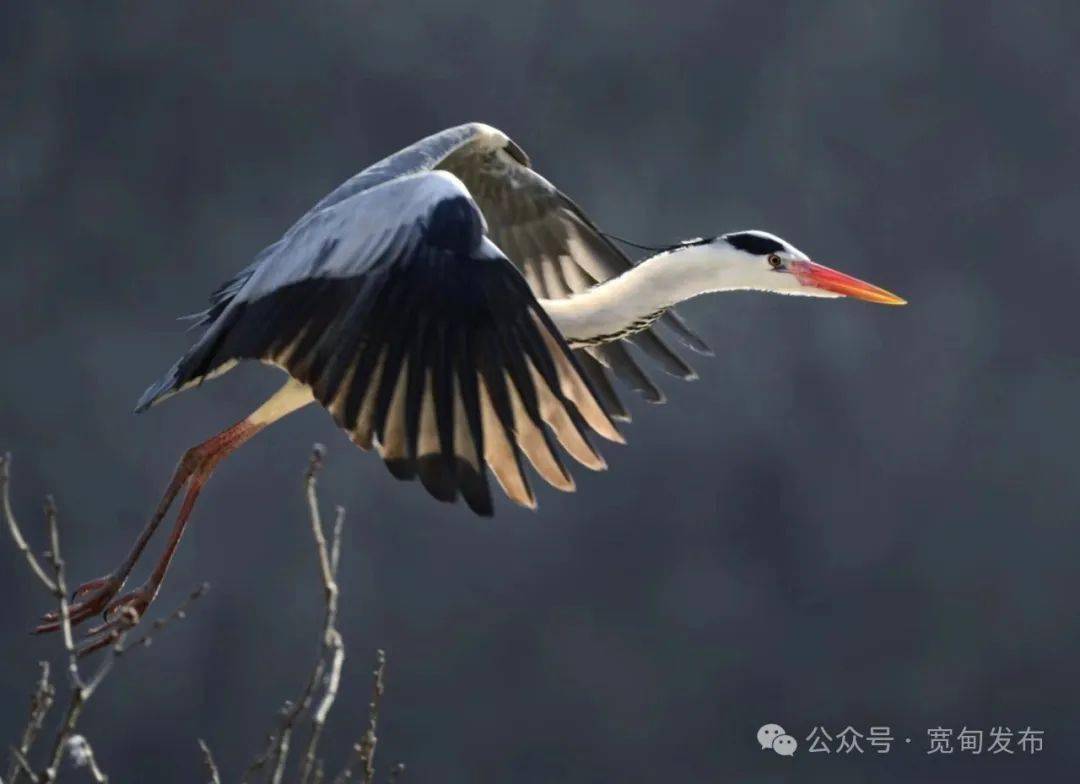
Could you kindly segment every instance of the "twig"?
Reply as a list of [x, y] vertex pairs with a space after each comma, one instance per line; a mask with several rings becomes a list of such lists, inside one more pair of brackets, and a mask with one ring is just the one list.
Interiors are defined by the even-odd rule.
[[47, 554], [54, 573], [54, 580], [52, 591], [59, 604], [59, 615], [63, 640], [68, 657], [68, 675], [74, 690], [82, 689], [84, 685], [80, 674], [76, 649], [74, 644], [65, 574], [65, 565], [60, 550], [57, 511], [54, 498], [50, 495], [45, 498], [45, 512], [50, 548]]
[[48, 661], [39, 662], [41, 672], [37, 685], [31, 699], [30, 715], [23, 733], [18, 747], [13, 754], [7, 777], [8, 784], [16, 784], [24, 771], [16, 754], [21, 755], [24, 759], [30, 752], [42, 727], [45, 718], [54, 701], [55, 691], [50, 679], [50, 666]]
[[330, 640], [327, 644], [331, 658], [330, 671], [326, 680], [326, 687], [321, 701], [312, 718], [312, 729], [304, 759], [300, 780], [301, 784], [308, 784], [315, 763], [317, 747], [329, 713], [337, 696], [342, 668], [345, 656], [345, 649], [341, 636], [335, 628], [327, 632]]
[[354, 766], [359, 766], [363, 784], [372, 784], [375, 773], [374, 761], [377, 742], [377, 727], [381, 701], [385, 688], [384, 680], [386, 663], [385, 651], [379, 649], [376, 654], [376, 666], [373, 672], [372, 699], [369, 706], [368, 728], [360, 740], [353, 747], [353, 753], [345, 767], [334, 780], [334, 784], [346, 784], [352, 778]]
[[89, 765], [92, 776], [97, 784], [107, 784], [109, 779], [101, 770], [97, 763], [92, 747], [87, 742], [88, 756], [87, 764]]
[[20, 771], [26, 774], [32, 781], [36, 779], [36, 775], [25, 755], [18, 749], [11, 747], [12, 756]]
[[203, 754], [204, 763], [209, 777], [209, 784], [221, 784], [220, 774], [210, 749], [204, 740], [200, 738], [198, 742]]
[[362, 741], [363, 750], [362, 759], [364, 765], [362, 779], [365, 784], [373, 783], [375, 773], [374, 762], [377, 743], [377, 737], [376, 732], [382, 697], [385, 689], [384, 680], [386, 661], [385, 651], [379, 649], [377, 653], [377, 665], [374, 673], [372, 693], [372, 700], [369, 706], [369, 726]]
[[[49, 546], [41, 562], [33, 553], [15, 517], [10, 499], [10, 455], [0, 455], [0, 508], [17, 550], [21, 553], [34, 574], [54, 598], [66, 657], [71, 693], [48, 757], [48, 767], [36, 774], [28, 758], [56, 696], [47, 662], [41, 662], [41, 674], [31, 701], [30, 714], [18, 747], [12, 747], [7, 784], [16, 784], [23, 775], [33, 784], [55, 783], [66, 751], [77, 766], [86, 767], [96, 784], [106, 784], [109, 780], [98, 764], [91, 743], [74, 732], [84, 708], [113, 667], [117, 659], [130, 650], [151, 645], [156, 635], [172, 623], [184, 620], [191, 605], [208, 592], [207, 582], [196, 587], [182, 604], [168, 616], [155, 620], [149, 631], [133, 643], [124, 644], [129, 631], [140, 621], [136, 611], [128, 607], [120, 609], [121, 623], [98, 641], [111, 647], [92, 677], [86, 678], [79, 667], [79, 650], [75, 644], [66, 576], [66, 566], [61, 553], [57, 508], [51, 496], [46, 498], [45, 517]], [[323, 449], [316, 445], [305, 479], [326, 605], [319, 656], [299, 702], [285, 705], [278, 733], [268, 734], [266, 751], [245, 771], [242, 784], [273, 760], [270, 782], [280, 784], [286, 767], [290, 741], [298, 720], [310, 709], [320, 683], [325, 685], [312, 719], [313, 729], [304, 760], [303, 781], [307, 784], [323, 784], [324, 762], [316, 757], [318, 742], [338, 691], [344, 658], [344, 644], [336, 627], [338, 590], [336, 580], [339, 562], [344, 510], [338, 507], [329, 549], [323, 532], [315, 490], [315, 477], [322, 463]], [[210, 784], [221, 784], [220, 772], [205, 741], [199, 740]], [[52, 568], [51, 578], [42, 563]]]
[[210, 583], [203, 582], [191, 591], [187, 598], [169, 615], [156, 619], [148, 632], [137, 640], [124, 646], [117, 653], [118, 657], [137, 647], [148, 647], [153, 643], [154, 637], [172, 623], [184, 620], [190, 607], [210, 590]]
[[47, 574], [31, 550], [19, 527], [11, 505], [9, 489], [11, 454], [0, 455], [0, 501], [8, 528], [18, 551], [23, 554], [33, 572], [49, 591], [54, 593], [56, 589], [55, 583]]
[[50, 762], [40, 778], [47, 782], [55, 781], [65, 747], [83, 709], [87, 696], [87, 690], [79, 669], [77, 653], [73, 640], [65, 574], [65, 567], [60, 550], [56, 505], [51, 496], [46, 496], [45, 511], [50, 547], [48, 557], [54, 572], [53, 593], [59, 604], [59, 614], [64, 645], [68, 658], [68, 674], [71, 687], [71, 696], [66, 711], [49, 756]]
[[305, 493], [309, 511], [309, 517], [313, 536], [315, 540], [324, 590], [327, 602], [327, 611], [336, 610], [336, 602], [332, 600], [337, 589], [333, 570], [322, 524], [317, 495], [317, 476], [322, 467], [326, 451], [320, 444], [316, 444], [313, 449], [308, 468], [305, 473]]
[[317, 473], [322, 464], [323, 452], [317, 445], [313, 452], [305, 479], [310, 521], [321, 571], [325, 604], [323, 631], [317, 668], [324, 669], [328, 658], [330, 663], [324, 693], [312, 718], [312, 730], [302, 764], [300, 779], [300, 784], [308, 784], [315, 765], [317, 749], [327, 718], [337, 696], [345, 654], [343, 639], [336, 627], [339, 589], [336, 581], [344, 516], [344, 509], [338, 506], [329, 550], [324, 534], [316, 491]]
[[[61, 554], [56, 505], [51, 496], [46, 496], [45, 513], [50, 545], [48, 558], [54, 572], [53, 594], [59, 605], [59, 614], [64, 645], [68, 658], [68, 673], [71, 686], [71, 695], [51, 752], [48, 765], [38, 778], [39, 782], [52, 782], [56, 780], [65, 748], [72, 735], [86, 703], [109, 672], [122, 646], [126, 632], [138, 619], [125, 616], [126, 622], [112, 633], [113, 645], [111, 652], [102, 662], [94, 676], [88, 681], [84, 680], [79, 668], [78, 652], [74, 644], [65, 574], [65, 564]], [[95, 776], [104, 776], [98, 768], [91, 749], [88, 761]]]
[[[270, 759], [276, 745], [277, 737], [274, 733], [268, 733], [266, 740], [266, 747], [262, 754], [258, 755], [247, 768], [240, 780], [240, 784], [248, 784], [256, 773], [260, 772]], [[289, 706], [287, 702], [286, 709]]]
[[325, 664], [320, 658], [312, 672], [301, 698], [295, 704], [287, 703], [283, 715], [283, 720], [278, 733], [276, 744], [273, 749], [273, 757], [272, 774], [270, 780], [272, 784], [281, 784], [290, 748], [292, 734], [298, 720], [309, 708], [316, 688], [324, 670]]
[[308, 508], [311, 532], [315, 543], [325, 606], [318, 655], [301, 697], [295, 704], [286, 704], [278, 731], [268, 736], [267, 749], [249, 767], [242, 780], [243, 784], [270, 763], [270, 784], [280, 784], [286, 770], [292, 735], [298, 721], [311, 707], [316, 698], [316, 691], [322, 683], [322, 692], [311, 716], [311, 732], [300, 764], [299, 779], [300, 784], [321, 784], [324, 778], [324, 767], [317, 755], [318, 747], [329, 714], [337, 697], [345, 655], [345, 648], [342, 637], [336, 626], [339, 592], [337, 581], [345, 509], [338, 506], [329, 544], [324, 530], [317, 492], [317, 479], [324, 462], [325, 450], [321, 445], [315, 444], [304, 477], [305, 496]]
[[[249, 765], [240, 782], [245, 784], [272, 762], [268, 780], [273, 784], [280, 784], [286, 767], [292, 734], [298, 720], [311, 706], [318, 683], [323, 682], [323, 690], [311, 718], [311, 733], [302, 759], [299, 780], [300, 784], [322, 784], [326, 780], [323, 760], [318, 757], [318, 746], [329, 714], [337, 698], [345, 654], [344, 640], [336, 627], [339, 593], [337, 579], [345, 511], [342, 507], [337, 507], [329, 545], [323, 525], [317, 495], [317, 478], [324, 459], [324, 448], [316, 443], [304, 475], [305, 491], [312, 533], [316, 546], [325, 604], [323, 628], [316, 662], [300, 700], [295, 704], [285, 703], [278, 732], [268, 734], [266, 749]], [[372, 784], [375, 776], [374, 760], [377, 741], [377, 727], [384, 686], [386, 659], [385, 652], [379, 649], [373, 676], [372, 697], [369, 707], [368, 726], [341, 773], [333, 780], [335, 784], [347, 784], [352, 778], [354, 768], [358, 768], [364, 784]], [[406, 768], [399, 762], [391, 771], [389, 780], [394, 783]]]
[[66, 746], [75, 767], [87, 767], [96, 784], [108, 784], [108, 776], [103, 773], [97, 763], [92, 746], [88, 740], [82, 735], [72, 735], [68, 740]]
[[[17, 767], [11, 775], [13, 780], [25, 772], [32, 781], [44, 784], [55, 781], [63, 755], [85, 705], [110, 669], [125, 632], [124, 626], [114, 632], [112, 638], [117, 644], [90, 681], [85, 681], [80, 671], [71, 623], [64, 563], [61, 553], [57, 509], [51, 495], [45, 498], [45, 516], [49, 547], [46, 556], [54, 575], [50, 579], [30, 551], [14, 516], [8, 492], [10, 455], [5, 455], [0, 462], [0, 481], [4, 515], [17, 548], [24, 553], [31, 569], [57, 601], [63, 641], [68, 661], [67, 669], [71, 688], [71, 695], [50, 753], [48, 767], [40, 774], [34, 774], [27, 758], [47, 710], [52, 706], [54, 693], [48, 679], [48, 669], [44, 666], [21, 747], [12, 751]], [[98, 766], [91, 747], [84, 741], [86, 751], [83, 758], [97, 782], [108, 781]]]
[[332, 543], [330, 557], [331, 571], [336, 580], [339, 568], [342, 533], [345, 516], [345, 508], [340, 505], [336, 507], [336, 513], [332, 536]]

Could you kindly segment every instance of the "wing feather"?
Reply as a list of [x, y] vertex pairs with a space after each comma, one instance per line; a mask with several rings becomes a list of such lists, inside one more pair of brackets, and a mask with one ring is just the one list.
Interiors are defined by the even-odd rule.
[[195, 345], [139, 403], [143, 408], [244, 358], [276, 363], [307, 387], [359, 447], [376, 449], [393, 475], [401, 480], [418, 479], [430, 495], [445, 502], [461, 497], [479, 515], [493, 512], [485, 468], [489, 466], [508, 496], [520, 505], [535, 506], [536, 500], [521, 467], [523, 453], [547, 482], [564, 491], [574, 490], [574, 481], [560, 459], [556, 440], [576, 459], [592, 469], [604, 468], [604, 461], [588, 441], [587, 430], [617, 442], [622, 440], [572, 354], [517, 269], [484, 234], [484, 218], [463, 184], [450, 173], [428, 172], [401, 177], [333, 201], [284, 238], [235, 293]]
[[[472, 193], [489, 224], [491, 238], [523, 272], [535, 295], [548, 299], [563, 298], [620, 275], [633, 264], [592, 222], [576, 204], [528, 166], [525, 156], [512, 154], [512, 142], [503, 135], [501, 144], [493, 143], [491, 135], [480, 135], [450, 151], [438, 166], [459, 176]], [[606, 367], [652, 402], [662, 402], [664, 397], [634, 356], [622, 346], [616, 350], [591, 353], [600, 363], [585, 360], [585, 353], [579, 353], [587, 377], [593, 385], [607, 414], [620, 419], [630, 418], [602, 369]], [[690, 367], [659, 336], [652, 326], [631, 341], [668, 374], [687, 379], [696, 377]], [[687, 345], [699, 352], [708, 353], [708, 347], [671, 311], [660, 320]]]

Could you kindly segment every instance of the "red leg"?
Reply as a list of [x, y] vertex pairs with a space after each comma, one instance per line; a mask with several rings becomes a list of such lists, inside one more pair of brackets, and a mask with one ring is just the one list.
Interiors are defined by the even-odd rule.
[[[92, 641], [82, 652], [86, 653], [108, 644], [112, 630], [118, 627], [123, 608], [131, 608], [140, 618], [156, 595], [178, 545], [199, 493], [218, 463], [269, 424], [313, 401], [310, 389], [291, 378], [281, 389], [248, 417], [204, 442], [188, 450], [182, 458], [152, 518], [140, 534], [126, 558], [113, 573], [84, 584], [75, 590], [69, 616], [72, 625], [77, 625], [100, 613], [106, 613], [106, 623], [90, 632], [102, 636]], [[179, 493], [187, 484], [188, 490], [164, 554], [146, 584], [121, 598], [115, 598], [128, 579], [136, 563]], [[35, 632], [39, 633], [55, 631], [62, 625], [57, 612], [45, 614]]]
[[110, 602], [104, 611], [105, 622], [87, 631], [88, 642], [79, 649], [80, 656], [84, 656], [109, 645], [115, 640], [114, 632], [131, 625], [131, 616], [125, 616], [125, 610], [134, 610], [134, 619], [141, 619], [158, 593], [184, 532], [197, 498], [217, 463], [226, 453], [222, 453], [211, 459], [193, 474], [186, 494], [164, 552], [150, 577], [143, 585], [133, 591]]
[[[265, 427], [265, 423], [253, 423], [249, 417], [199, 445], [188, 450], [182, 458], [152, 518], [140, 534], [126, 558], [114, 572], [79, 586], [72, 596], [76, 601], [70, 608], [69, 615], [72, 625], [77, 625], [103, 612], [109, 615], [123, 605], [130, 606], [142, 615], [160, 585], [198, 495], [217, 463]], [[179, 492], [190, 481], [190, 485], [164, 556], [146, 585], [119, 599], [114, 599], [126, 582], [143, 551], [161, 523]], [[35, 633], [51, 632], [59, 629], [60, 621], [56, 611], [44, 615]], [[155, 585], [153, 593], [146, 594], [151, 583]], [[90, 633], [101, 631], [101, 626]]]

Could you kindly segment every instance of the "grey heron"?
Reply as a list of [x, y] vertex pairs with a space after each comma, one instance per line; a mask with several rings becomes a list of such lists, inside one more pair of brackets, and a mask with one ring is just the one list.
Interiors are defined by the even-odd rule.
[[[625, 346], [631, 342], [669, 374], [690, 379], [694, 373], [656, 332], [661, 323], [692, 349], [707, 354], [707, 346], [674, 314], [673, 305], [704, 293], [743, 289], [816, 297], [848, 296], [885, 304], [904, 304], [889, 292], [817, 264], [788, 242], [763, 231], [742, 231], [679, 243], [636, 265], [567, 197], [532, 169], [525, 153], [500, 130], [476, 122], [436, 133], [363, 170], [323, 198], [279, 239], [211, 295], [209, 308], [193, 317], [204, 330], [198, 340], [138, 402], [138, 412], [252, 358], [277, 366], [290, 376], [284, 386], [251, 415], [184, 454], [154, 514], [128, 554], [111, 574], [78, 587], [69, 616], [74, 624], [104, 612], [105, 623], [89, 631], [88, 651], [106, 644], [124, 606], [142, 614], [158, 592], [202, 486], [222, 459], [269, 424], [314, 401], [321, 404], [359, 447], [376, 450], [395, 478], [414, 479], [441, 502], [461, 498], [480, 516], [493, 513], [488, 468], [510, 500], [532, 508], [537, 503], [523, 468], [523, 455], [545, 481], [564, 492], [575, 489], [554, 442], [590, 470], [606, 467], [589, 434], [622, 443], [615, 421], [628, 418], [608, 375], [618, 376], [655, 403], [664, 397]], [[187, 490], [163, 555], [144, 586], [118, 597], [136, 562], [177, 496]], [[45, 616], [37, 631], [53, 631], [61, 624], [55, 613]]]

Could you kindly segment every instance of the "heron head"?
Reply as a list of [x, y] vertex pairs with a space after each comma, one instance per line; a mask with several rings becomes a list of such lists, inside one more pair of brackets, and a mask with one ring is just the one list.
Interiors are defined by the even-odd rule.
[[807, 255], [779, 237], [760, 230], [748, 230], [721, 235], [710, 242], [725, 244], [726, 255], [733, 255], [737, 260], [739, 274], [747, 283], [746, 287], [783, 294], [830, 298], [845, 296], [886, 305], [905, 305], [905, 300], [881, 288], [812, 261]]

